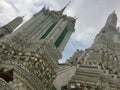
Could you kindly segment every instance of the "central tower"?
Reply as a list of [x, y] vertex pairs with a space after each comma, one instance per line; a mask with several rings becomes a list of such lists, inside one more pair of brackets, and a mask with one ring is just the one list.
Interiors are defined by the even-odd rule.
[[74, 32], [75, 20], [74, 18], [63, 15], [63, 12], [68, 4], [64, 7], [64, 8], [59, 11], [52, 11], [44, 7], [42, 10], [35, 14], [33, 16], [30, 20], [25, 23], [19, 28], [9, 36], [7, 38], [6, 36], [6, 41], [13, 46], [20, 49], [24, 51], [31, 51], [38, 50], [38, 48], [44, 49], [46, 49], [41, 51], [46, 51], [44, 52], [49, 53], [50, 56], [55, 62], [62, 57], [62, 52], [64, 49], [72, 33]]
[[[1, 50], [0, 55], [1, 53], [0, 60], [0, 68], [4, 68], [7, 70], [14, 68], [13, 75], [14, 78], [12, 84], [9, 84], [14, 87], [15, 87], [16, 84], [17, 83], [18, 86], [16, 86], [19, 90], [45, 90], [49, 90], [51, 89], [53, 85], [53, 81], [56, 75], [56, 72], [58, 61], [62, 56], [62, 52], [64, 49], [71, 35], [74, 31], [75, 21], [75, 19], [66, 15], [63, 15], [63, 11], [65, 10], [66, 6], [64, 8], [59, 11], [53, 11], [45, 8], [45, 7], [37, 13], [33, 15], [33, 16], [30, 20], [25, 23], [20, 27], [10, 34], [6, 35], [5, 37], [1, 38], [0, 42]], [[20, 83], [22, 83], [23, 87], [19, 86]], [[18, 20], [17, 21], [13, 21], [14, 23], [21, 20], [16, 19]], [[15, 81], [19, 81], [19, 82], [15, 82]]]

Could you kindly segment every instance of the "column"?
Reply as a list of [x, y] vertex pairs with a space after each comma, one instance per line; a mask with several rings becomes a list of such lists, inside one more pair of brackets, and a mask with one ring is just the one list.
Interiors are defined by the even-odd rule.
[[46, 21], [43, 26], [43, 24], [41, 25], [39, 26], [41, 27], [36, 27], [36, 30], [31, 37], [33, 38], [30, 40], [34, 41], [32, 40], [40, 40], [40, 39], [42, 36], [42, 34], [43, 36], [50, 27], [53, 23], [52, 24], [52, 19], [48, 19], [50, 20], [46, 20]]
[[[56, 28], [55, 27], [55, 31], [54, 29], [51, 34], [51, 38], [53, 41], [54, 43], [56, 41], [61, 34], [65, 27], [67, 22], [65, 21], [62, 20], [64, 19], [60, 20], [60, 24], [58, 24]], [[49, 37], [50, 37], [50, 36], [49, 35]]]
[[69, 30], [66, 35], [64, 39], [63, 40], [63, 41], [59, 47], [59, 50], [62, 51], [63, 51], [66, 44], [70, 38], [70, 37], [72, 33], [70, 30]]
[[[61, 19], [60, 19], [52, 31], [53, 32], [50, 32], [49, 36], [48, 34], [48, 38], [55, 39], [54, 38], [54, 33], [56, 33], [58, 28], [59, 28], [59, 25], [63, 22], [63, 18]], [[50, 40], [51, 39], [49, 39], [49, 40]]]
[[[30, 37], [34, 36], [34, 32], [38, 32], [37, 33], [43, 30], [43, 28], [42, 30], [43, 26], [47, 25], [47, 23], [50, 19], [50, 17], [43, 17], [41, 20], [41, 18], [37, 20], [40, 22], [35, 23], [36, 21], [34, 23], [31, 28], [28, 29], [30, 29], [29, 32], [26, 32], [28, 36], [26, 37], [28, 38], [32, 38]], [[36, 36], [36, 35], [35, 34], [35, 36]]]

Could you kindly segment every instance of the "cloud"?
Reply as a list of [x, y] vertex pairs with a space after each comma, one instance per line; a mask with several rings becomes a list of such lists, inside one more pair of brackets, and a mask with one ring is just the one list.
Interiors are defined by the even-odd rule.
[[9, 20], [14, 19], [12, 18], [16, 16], [16, 13], [14, 9], [12, 9], [14, 8], [10, 6], [12, 5], [10, 5], [6, 2], [3, 0], [1, 0], [0, 3], [0, 17], [1, 19], [0, 24], [1, 26], [9, 22], [6, 21], [11, 21]]

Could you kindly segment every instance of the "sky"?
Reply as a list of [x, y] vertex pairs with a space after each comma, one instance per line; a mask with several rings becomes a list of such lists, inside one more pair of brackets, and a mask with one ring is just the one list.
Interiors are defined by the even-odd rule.
[[[75, 31], [72, 35], [65, 48], [62, 54], [63, 54], [63, 58], [59, 60], [61, 61], [59, 62], [64, 62], [70, 57], [71, 57], [76, 50], [77, 49], [83, 50], [90, 47], [93, 42], [96, 35], [101, 29], [104, 25], [109, 14], [113, 12], [113, 10], [115, 10], [118, 17], [118, 26], [120, 26], [120, 0], [71, 0], [71, 2], [64, 12], [64, 14], [70, 16], [74, 17], [78, 17], [80, 18], [76, 20]], [[25, 22], [31, 18], [33, 14], [34, 14], [42, 9], [42, 7], [50, 8], [51, 9], [57, 11], [61, 10], [70, 0], [0, 0], [0, 26], [2, 26], [9, 22], [13, 19], [18, 16], [23, 16], [26, 14], [27, 14], [25, 18], [24, 17], [24, 22]]]

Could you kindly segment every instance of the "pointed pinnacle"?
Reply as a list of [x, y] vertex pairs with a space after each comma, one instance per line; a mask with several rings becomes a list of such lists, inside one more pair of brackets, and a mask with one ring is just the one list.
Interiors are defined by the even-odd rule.
[[68, 3], [61, 11], [63, 13], [66, 8], [71, 2], [70, 0]]
[[80, 18], [78, 17], [74, 19], [76, 19], [76, 20]]
[[115, 10], [113, 10], [113, 13], [115, 13]]
[[67, 5], [66, 4], [65, 9], [71, 2], [70, 0]]
[[21, 17], [23, 18], [28, 14], [26, 14]]

